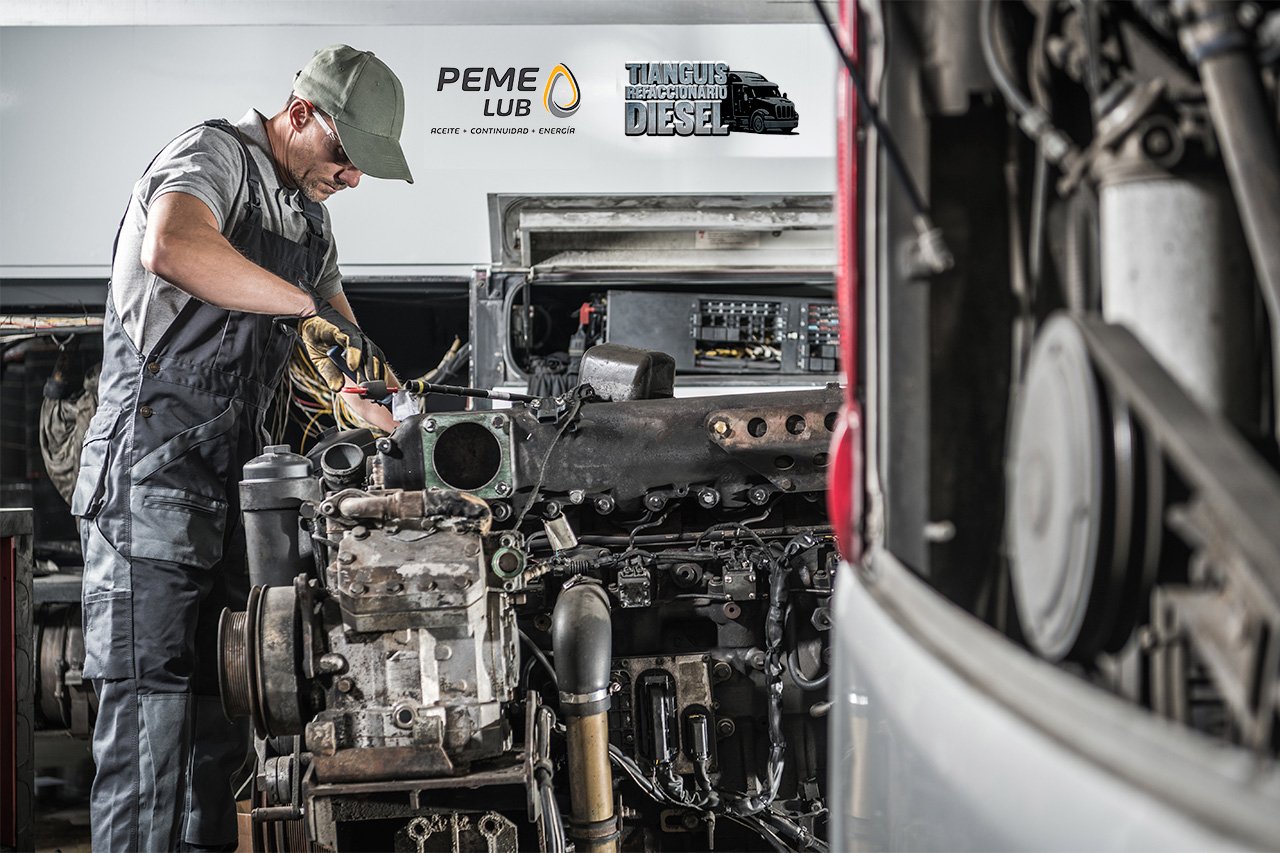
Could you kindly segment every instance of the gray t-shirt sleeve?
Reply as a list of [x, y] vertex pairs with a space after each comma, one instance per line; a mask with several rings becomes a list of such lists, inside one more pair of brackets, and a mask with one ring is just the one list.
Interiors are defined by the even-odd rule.
[[225, 132], [209, 127], [199, 127], [178, 137], [159, 156], [154, 167], [134, 187], [144, 211], [160, 196], [170, 192], [182, 192], [198, 198], [207, 205], [215, 217], [219, 229], [224, 235], [229, 234], [235, 223], [228, 220], [236, 209], [244, 183], [245, 165], [243, 152], [238, 142]]

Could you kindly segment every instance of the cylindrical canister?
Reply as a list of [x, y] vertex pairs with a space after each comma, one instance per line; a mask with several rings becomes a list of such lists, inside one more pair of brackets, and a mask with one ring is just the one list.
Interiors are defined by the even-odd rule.
[[304, 500], [318, 501], [321, 497], [320, 485], [307, 458], [292, 452], [288, 445], [267, 446], [262, 454], [244, 465], [240, 488], [250, 581], [252, 585], [282, 586], [291, 584], [296, 576], [310, 570], [313, 558], [310, 538], [300, 527], [300, 506]]

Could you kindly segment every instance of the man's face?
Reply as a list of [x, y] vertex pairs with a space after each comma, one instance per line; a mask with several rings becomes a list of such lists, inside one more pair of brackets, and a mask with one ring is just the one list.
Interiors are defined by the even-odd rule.
[[315, 202], [323, 202], [341, 189], [357, 186], [363, 173], [353, 165], [347, 157], [336, 134], [319, 113], [313, 112], [296, 138], [297, 145], [289, 162], [290, 177], [309, 199]]

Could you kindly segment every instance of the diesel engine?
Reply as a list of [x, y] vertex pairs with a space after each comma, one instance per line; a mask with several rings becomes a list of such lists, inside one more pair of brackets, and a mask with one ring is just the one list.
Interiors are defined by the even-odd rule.
[[219, 636], [224, 709], [254, 721], [256, 752], [252, 817], [257, 849], [489, 851], [824, 849], [828, 604], [837, 556], [821, 498], [829, 443], [841, 397], [839, 388], [675, 399], [673, 361], [660, 353], [602, 344], [583, 357], [580, 384], [561, 396], [518, 399], [510, 409], [414, 415], [382, 439], [361, 430], [331, 435], [305, 457], [277, 445], [246, 466], [241, 492], [253, 587], [245, 612], [224, 612]]

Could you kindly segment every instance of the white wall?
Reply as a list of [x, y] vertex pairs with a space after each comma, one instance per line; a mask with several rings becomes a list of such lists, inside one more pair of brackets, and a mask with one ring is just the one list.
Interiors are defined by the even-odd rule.
[[[828, 192], [834, 189], [834, 88], [836, 56], [819, 25], [550, 26], [177, 27], [0, 27], [0, 277], [105, 277], [112, 237], [133, 181], [159, 147], [178, 132], [210, 116], [238, 117], [251, 105], [270, 115], [284, 103], [294, 73], [318, 46], [341, 40], [379, 54], [404, 82], [408, 110], [403, 139], [416, 184], [369, 180], [329, 202], [346, 274], [437, 273], [488, 261], [486, 193]], [[765, 74], [790, 94], [802, 118], [796, 135], [672, 138], [626, 137], [623, 133], [624, 62], [666, 60], [720, 61]], [[521, 137], [431, 136], [429, 127], [495, 124], [481, 115], [483, 96], [435, 92], [440, 66], [540, 66], [544, 76], [558, 61], [570, 66], [582, 89], [582, 107], [572, 119], [560, 121], [542, 112], [539, 92], [529, 125], [573, 124], [573, 136]]]

